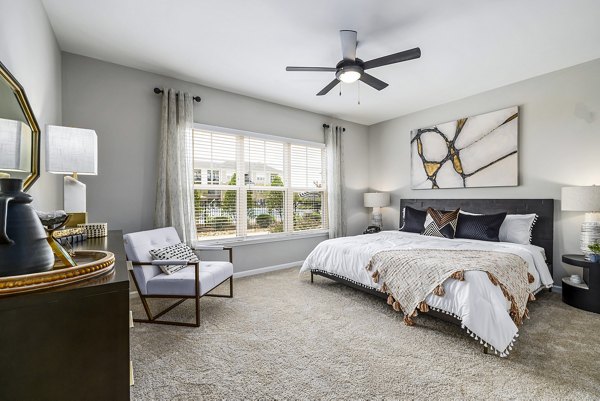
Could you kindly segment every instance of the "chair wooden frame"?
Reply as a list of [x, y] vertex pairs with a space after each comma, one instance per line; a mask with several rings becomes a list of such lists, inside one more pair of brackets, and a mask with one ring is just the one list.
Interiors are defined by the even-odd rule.
[[[147, 319], [133, 319], [134, 322], [150, 323], [179, 326], [196, 327], [200, 327], [200, 308], [199, 304], [200, 298], [205, 296], [210, 297], [233, 298], [233, 275], [221, 282], [208, 292], [202, 295], [199, 294], [199, 274], [200, 262], [188, 262], [187, 265], [195, 265], [195, 294], [190, 296], [170, 295], [161, 295], [157, 294], [151, 295], [143, 295], [141, 291], [133, 270], [133, 266], [149, 265], [152, 263], [144, 262], [127, 261], [128, 270], [138, 293], [147, 316]], [[158, 319], [188, 299], [195, 299], [195, 323], [190, 323], [173, 321], [159, 320]], [[153, 298], [161, 298], [166, 299], [173, 298], [179, 300], [165, 309], [154, 315], [153, 316], [147, 300]], [[209, 293], [229, 279], [230, 283], [230, 291], [229, 295], [213, 294]], [[205, 249], [199, 248], [195, 250], [205, 251], [214, 250], [219, 251], [226, 250], [229, 254], [229, 262], [233, 264], [233, 254], [231, 246], [221, 248], [209, 248]]]

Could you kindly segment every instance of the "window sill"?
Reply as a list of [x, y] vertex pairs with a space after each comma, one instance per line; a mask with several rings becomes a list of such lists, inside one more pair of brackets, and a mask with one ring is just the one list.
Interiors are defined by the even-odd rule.
[[232, 247], [267, 243], [302, 239], [325, 236], [328, 236], [328, 230], [315, 230], [315, 231], [300, 233], [293, 233], [279, 234], [264, 236], [254, 236], [242, 238], [209, 239], [203, 240], [197, 240], [194, 244], [199, 246], [222, 245], [227, 245]]

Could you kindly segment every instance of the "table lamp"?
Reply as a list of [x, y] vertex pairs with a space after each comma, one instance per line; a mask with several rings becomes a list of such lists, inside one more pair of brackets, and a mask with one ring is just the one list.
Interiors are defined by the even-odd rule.
[[580, 246], [581, 251], [586, 255], [591, 253], [588, 246], [594, 243], [600, 243], [600, 186], [581, 186], [579, 187], [563, 187], [561, 192], [561, 209], [564, 211], [573, 211], [586, 212], [584, 222], [581, 227]]
[[389, 193], [374, 192], [376, 193], [364, 193], [364, 206], [373, 208], [371, 223], [370, 225], [376, 226], [380, 228], [383, 228], [382, 220], [381, 207], [389, 206], [390, 202], [390, 197]]
[[83, 218], [76, 222], [87, 222], [86, 195], [86, 185], [78, 180], [78, 175], [97, 175], [97, 136], [95, 130], [48, 125], [46, 131], [46, 166], [48, 172], [56, 174], [65, 174], [64, 181], [64, 210], [70, 214], [82, 214]]

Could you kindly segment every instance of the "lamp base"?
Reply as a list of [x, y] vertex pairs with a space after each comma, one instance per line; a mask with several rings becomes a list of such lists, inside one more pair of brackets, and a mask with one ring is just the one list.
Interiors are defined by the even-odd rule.
[[370, 226], [376, 226], [380, 228], [381, 230], [383, 227], [382, 218], [382, 214], [380, 210], [380, 208], [374, 208], [372, 215]]
[[77, 213], [86, 212], [86, 185], [75, 178], [70, 176], [64, 176], [64, 210], [68, 213]]
[[580, 249], [586, 257], [591, 252], [588, 246], [595, 243], [600, 243], [600, 221], [587, 221], [582, 224], [581, 228], [580, 243]]
[[66, 227], [71, 228], [77, 228], [79, 223], [80, 224], [87, 224], [88, 222], [87, 213], [85, 212], [82, 212], [78, 213], [67, 213], [70, 217], [68, 221], [67, 222]]

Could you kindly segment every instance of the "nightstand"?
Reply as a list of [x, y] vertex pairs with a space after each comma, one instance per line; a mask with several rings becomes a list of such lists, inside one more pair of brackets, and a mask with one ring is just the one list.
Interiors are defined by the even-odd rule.
[[582, 267], [584, 270], [583, 274], [584, 282], [577, 284], [571, 282], [568, 277], [562, 278], [562, 296], [563, 302], [580, 309], [597, 313], [600, 313], [600, 263], [593, 263], [585, 260], [583, 255], [572, 255], [562, 255], [562, 262], [574, 266]]

